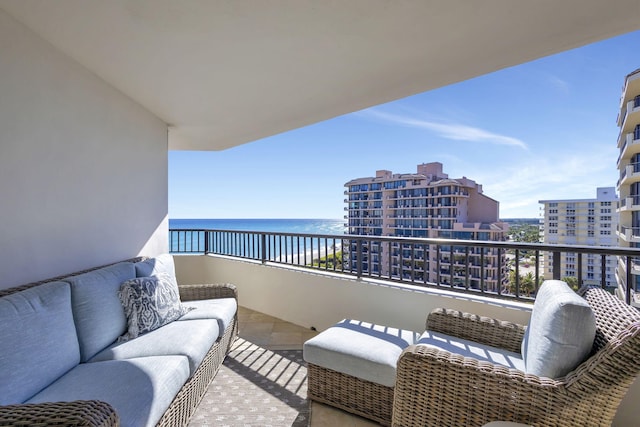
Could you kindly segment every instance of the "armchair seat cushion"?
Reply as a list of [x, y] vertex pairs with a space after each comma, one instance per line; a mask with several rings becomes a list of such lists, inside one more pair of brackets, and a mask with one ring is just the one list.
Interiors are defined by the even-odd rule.
[[360, 321], [346, 319], [324, 331], [315, 337], [305, 342], [303, 349], [304, 360], [310, 363], [358, 378], [389, 387], [394, 387], [396, 379], [396, 366], [399, 356], [405, 348], [414, 343], [419, 335], [415, 332], [377, 325]]
[[472, 358], [481, 361], [483, 361], [513, 369], [524, 371], [524, 361], [521, 354], [459, 338], [445, 334], [428, 331], [425, 331], [420, 337], [416, 344], [423, 345], [440, 350], [459, 355], [466, 358]]

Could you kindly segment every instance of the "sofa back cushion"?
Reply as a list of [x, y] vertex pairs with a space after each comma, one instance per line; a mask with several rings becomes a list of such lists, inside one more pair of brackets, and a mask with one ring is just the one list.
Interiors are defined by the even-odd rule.
[[79, 363], [80, 355], [77, 336], [72, 313], [70, 286], [64, 282], [50, 282], [0, 298], [0, 405], [22, 403], [56, 380]]
[[529, 325], [526, 330], [522, 346], [522, 354], [525, 364], [525, 372], [543, 377], [558, 378], [567, 374], [576, 368], [590, 353], [596, 333], [596, 323], [594, 314], [588, 303], [574, 292], [565, 282], [557, 280], [546, 280], [537, 293]]
[[136, 277], [143, 277], [167, 275], [174, 280], [176, 277], [174, 260], [172, 254], [163, 254], [150, 259], [135, 263]]
[[127, 323], [123, 307], [118, 297], [118, 291], [122, 283], [135, 277], [135, 268], [133, 263], [123, 262], [64, 279], [71, 284], [71, 289], [73, 314], [78, 334], [78, 339], [80, 347], [81, 361], [85, 362], [114, 341], [126, 331]]

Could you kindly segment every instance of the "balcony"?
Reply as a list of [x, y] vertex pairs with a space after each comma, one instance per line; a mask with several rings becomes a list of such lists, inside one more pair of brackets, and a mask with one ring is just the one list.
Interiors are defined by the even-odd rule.
[[622, 239], [626, 242], [640, 242], [640, 227], [634, 227], [620, 226], [616, 233], [618, 238]]
[[[342, 318], [354, 318], [406, 329], [423, 330], [426, 313], [437, 307], [442, 306], [524, 324], [528, 323], [532, 299], [524, 293], [508, 293], [498, 289], [492, 292], [487, 287], [487, 280], [467, 278], [464, 272], [456, 271], [455, 279], [444, 269], [436, 280], [426, 281], [421, 269], [412, 269], [409, 263], [393, 275], [383, 262], [377, 271], [368, 271], [361, 261], [365, 248], [374, 244], [390, 254], [392, 247], [408, 248], [432, 246], [446, 248], [441, 255], [448, 254], [452, 246], [488, 250], [500, 253], [517, 251], [516, 259], [520, 259], [522, 251], [532, 251], [541, 261], [546, 253], [557, 266], [563, 253], [574, 253], [578, 271], [586, 270], [587, 260], [608, 255], [629, 255], [620, 260], [630, 274], [635, 265], [631, 261], [640, 256], [639, 249], [582, 247], [535, 244], [529, 245], [499, 242], [457, 241], [434, 239], [413, 239], [335, 235], [302, 235], [285, 233], [235, 232], [220, 230], [171, 230], [170, 243], [175, 254], [177, 274], [181, 283], [230, 282], [238, 286], [241, 306], [299, 325], [302, 331], [323, 330]], [[437, 258], [428, 262], [438, 271], [446, 266], [438, 265]], [[333, 262], [315, 262], [322, 258], [332, 258]], [[347, 247], [356, 255], [348, 259]], [[535, 268], [535, 276], [542, 275], [542, 269]], [[628, 290], [629, 300], [634, 295]]]
[[629, 185], [636, 182], [640, 181], [640, 163], [633, 163], [626, 165], [622, 170], [621, 168], [620, 177], [617, 184], [619, 188], [622, 185]]
[[628, 132], [620, 135], [619, 143], [622, 142], [622, 146], [620, 149], [620, 153], [617, 161], [617, 165], [620, 166], [622, 160], [626, 160], [631, 158], [633, 154], [639, 151], [640, 141], [640, 136], [633, 132]]

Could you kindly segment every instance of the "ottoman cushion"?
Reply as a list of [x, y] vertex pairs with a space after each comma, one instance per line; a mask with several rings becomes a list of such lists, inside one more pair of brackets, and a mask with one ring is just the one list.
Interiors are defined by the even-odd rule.
[[416, 332], [408, 331], [377, 325], [356, 320], [345, 319], [311, 339], [305, 342], [303, 349], [304, 360], [309, 363], [388, 387], [394, 387], [396, 379], [396, 365], [401, 352], [408, 346], [415, 343], [419, 336]]

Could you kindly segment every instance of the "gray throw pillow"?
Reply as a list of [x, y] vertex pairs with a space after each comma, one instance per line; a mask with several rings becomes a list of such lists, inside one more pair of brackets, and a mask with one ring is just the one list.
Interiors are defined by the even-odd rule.
[[124, 342], [154, 330], [179, 318], [194, 308], [183, 305], [180, 301], [177, 283], [169, 275], [161, 275], [157, 276], [143, 277], [128, 280], [122, 283], [118, 295], [124, 309], [128, 324], [127, 332], [118, 338], [118, 342]]

